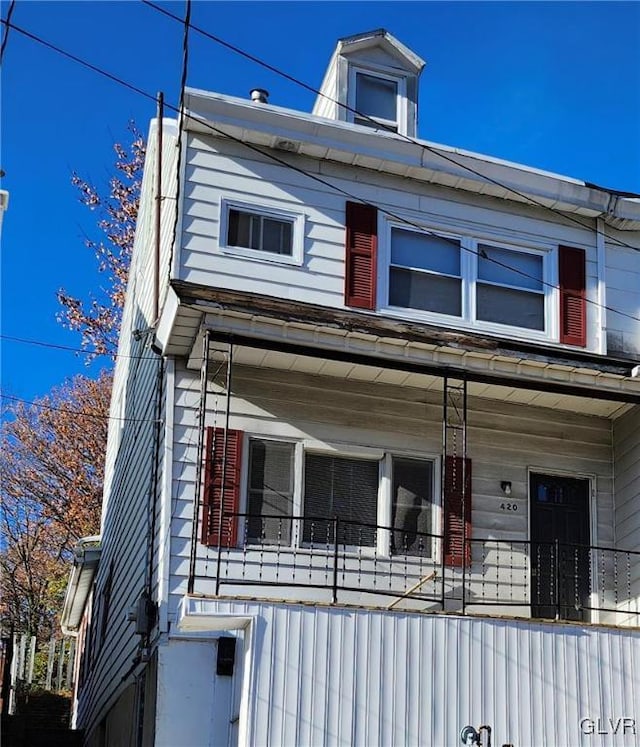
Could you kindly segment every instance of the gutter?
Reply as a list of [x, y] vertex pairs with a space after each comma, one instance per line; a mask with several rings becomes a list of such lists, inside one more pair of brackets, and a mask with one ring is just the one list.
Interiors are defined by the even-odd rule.
[[98, 568], [102, 549], [101, 542], [101, 535], [92, 535], [80, 539], [74, 549], [74, 560], [67, 587], [61, 618], [61, 628], [63, 635], [76, 637], [87, 601], [93, 587], [93, 581]]

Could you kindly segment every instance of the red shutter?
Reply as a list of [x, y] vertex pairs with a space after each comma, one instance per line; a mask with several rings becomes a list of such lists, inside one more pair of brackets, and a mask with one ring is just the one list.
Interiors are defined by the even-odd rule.
[[206, 431], [205, 456], [204, 501], [202, 532], [202, 543], [209, 545], [218, 546], [221, 537], [221, 544], [225, 547], [234, 547], [237, 543], [238, 517], [225, 515], [221, 526], [222, 510], [226, 514], [238, 513], [239, 509], [242, 439], [242, 431], [229, 429], [226, 433], [226, 470], [224, 470], [224, 491], [223, 487], [223, 457], [225, 453], [225, 429], [221, 428], [208, 427]]
[[559, 253], [560, 319], [560, 343], [586, 347], [586, 267], [585, 250], [564, 246], [559, 246]]
[[346, 207], [345, 300], [345, 305], [364, 309], [375, 310], [376, 306], [377, 246], [377, 211], [375, 207], [347, 201]]
[[452, 567], [462, 567], [464, 558], [464, 563], [469, 566], [471, 562], [471, 545], [467, 544], [465, 553], [463, 549], [465, 533], [463, 529], [463, 499], [467, 539], [471, 538], [472, 521], [471, 460], [465, 459], [464, 472], [465, 490], [462, 489], [463, 477], [463, 459], [459, 457], [447, 456], [445, 462], [444, 509], [444, 560], [446, 565]]

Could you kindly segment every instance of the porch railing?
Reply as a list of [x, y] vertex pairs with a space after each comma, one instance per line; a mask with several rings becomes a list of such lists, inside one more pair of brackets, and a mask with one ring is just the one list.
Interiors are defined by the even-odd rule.
[[339, 518], [224, 513], [219, 546], [196, 577], [212, 582], [214, 594], [247, 593], [251, 596], [264, 596], [267, 588], [271, 597], [346, 604], [395, 607], [413, 610], [439, 610], [640, 626], [640, 552], [612, 547], [474, 537], [466, 540], [453, 561], [447, 551], [449, 564], [445, 563], [444, 538], [441, 534], [403, 529]]

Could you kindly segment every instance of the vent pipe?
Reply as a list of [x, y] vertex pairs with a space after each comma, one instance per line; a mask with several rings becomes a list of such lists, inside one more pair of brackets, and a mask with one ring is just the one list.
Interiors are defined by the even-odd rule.
[[259, 88], [255, 88], [250, 91], [250, 97], [252, 102], [263, 104], [267, 104], [268, 102], [269, 92], [265, 89]]

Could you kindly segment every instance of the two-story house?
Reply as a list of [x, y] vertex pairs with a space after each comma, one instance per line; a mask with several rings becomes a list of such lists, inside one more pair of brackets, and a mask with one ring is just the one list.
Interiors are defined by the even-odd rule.
[[382, 29], [339, 41], [311, 114], [279, 108], [259, 89], [248, 100], [188, 89], [181, 119], [152, 122], [114, 384], [100, 544], [80, 543], [62, 621], [83, 649], [76, 680], [75, 721], [92, 745], [455, 745], [464, 726], [491, 726], [494, 745], [640, 745], [640, 199], [558, 175], [420, 140], [417, 136], [419, 57]]

